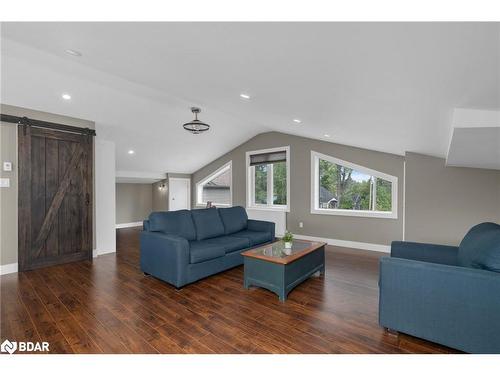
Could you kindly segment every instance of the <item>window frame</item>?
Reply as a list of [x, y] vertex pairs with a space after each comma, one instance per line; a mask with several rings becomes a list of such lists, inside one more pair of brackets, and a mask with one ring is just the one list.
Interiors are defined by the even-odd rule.
[[[290, 212], [290, 146], [282, 146], [273, 148], [249, 151], [246, 152], [246, 208], [251, 209], [277, 211]], [[275, 152], [279, 152], [280, 151], [285, 151], [286, 155], [286, 182], [287, 186], [286, 190], [287, 198], [286, 196], [287, 205], [261, 204], [255, 204], [255, 184], [254, 182], [255, 176], [252, 172], [255, 169], [250, 166], [250, 156], [255, 154]], [[267, 201], [272, 203], [273, 199], [274, 184], [273, 181], [273, 164], [270, 164], [271, 166], [267, 173]]]
[[[323, 154], [315, 151], [311, 151], [311, 214], [334, 215], [347, 216], [398, 219], [398, 177], [381, 172], [356, 164], [328, 155]], [[363, 210], [338, 209], [330, 208], [319, 208], [319, 160], [321, 159], [339, 165], [350, 168], [362, 173], [391, 182], [391, 211]]]
[[207, 202], [203, 202], [203, 190], [202, 188], [206, 183], [224, 173], [228, 170], [231, 172], [230, 185], [230, 204], [225, 204], [216, 202], [212, 202], [213, 205], [217, 207], [231, 207], [233, 202], [233, 181], [232, 164], [232, 160], [229, 161], [210, 174], [201, 180], [196, 183], [196, 206], [202, 207], [206, 206]]

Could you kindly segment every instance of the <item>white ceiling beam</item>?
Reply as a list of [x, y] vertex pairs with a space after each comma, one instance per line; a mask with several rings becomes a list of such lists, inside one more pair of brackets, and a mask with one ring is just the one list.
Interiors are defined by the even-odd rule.
[[483, 110], [456, 108], [453, 113], [451, 134], [446, 161], [446, 166], [479, 168], [500, 170], [500, 111]]
[[453, 128], [469, 128], [492, 127], [500, 127], [500, 111], [490, 110], [464, 109], [466, 108], [455, 108], [453, 112], [453, 117], [452, 124]]

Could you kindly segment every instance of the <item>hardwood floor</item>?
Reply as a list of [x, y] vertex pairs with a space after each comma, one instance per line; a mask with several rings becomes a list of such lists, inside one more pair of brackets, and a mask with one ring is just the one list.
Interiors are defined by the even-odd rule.
[[253, 288], [248, 291], [243, 289], [243, 268], [239, 267], [205, 279], [185, 287], [179, 291], [165, 283], [151, 277], [145, 277], [139, 269], [139, 229], [118, 229], [117, 238], [117, 253], [100, 256], [92, 262], [84, 261], [15, 274], [1, 276], [1, 343], [6, 339], [18, 341], [49, 341], [51, 353], [451, 353], [456, 351], [426, 341], [401, 334], [397, 336], [386, 333], [378, 324], [378, 259], [382, 254], [328, 246], [326, 257], [327, 263], [325, 277], [313, 277], [293, 290], [285, 303], [280, 303], [276, 295], [263, 289]]

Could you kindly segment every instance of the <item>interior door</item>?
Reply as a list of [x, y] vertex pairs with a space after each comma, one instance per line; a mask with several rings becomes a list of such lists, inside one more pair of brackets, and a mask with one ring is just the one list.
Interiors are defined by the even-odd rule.
[[169, 178], [169, 210], [172, 211], [184, 209], [190, 209], [190, 179], [182, 178]]
[[19, 177], [19, 209], [18, 213], [19, 227], [19, 270], [23, 271], [51, 265], [92, 258], [92, 201], [93, 179], [92, 174], [93, 136], [22, 125], [18, 129]]

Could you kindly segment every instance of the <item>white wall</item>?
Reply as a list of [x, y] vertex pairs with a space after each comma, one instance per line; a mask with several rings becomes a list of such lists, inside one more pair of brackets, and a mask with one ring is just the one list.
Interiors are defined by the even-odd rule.
[[95, 191], [96, 213], [96, 248], [94, 252], [94, 256], [117, 251], [116, 250], [115, 217], [115, 148], [114, 142], [103, 140], [97, 136], [95, 142]]
[[286, 213], [282, 211], [267, 210], [251, 209], [247, 209], [247, 214], [249, 219], [270, 221], [275, 223], [275, 236], [280, 237], [284, 235], [286, 228]]

